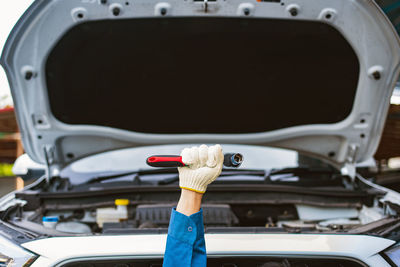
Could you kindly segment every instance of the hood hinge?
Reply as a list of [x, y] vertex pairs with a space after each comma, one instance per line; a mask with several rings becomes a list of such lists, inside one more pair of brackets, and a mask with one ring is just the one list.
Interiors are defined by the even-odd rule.
[[344, 166], [341, 170], [342, 175], [346, 175], [350, 177], [353, 183], [355, 181], [356, 175], [356, 163], [357, 153], [359, 149], [359, 146], [355, 144], [350, 144], [348, 147], [347, 153]]

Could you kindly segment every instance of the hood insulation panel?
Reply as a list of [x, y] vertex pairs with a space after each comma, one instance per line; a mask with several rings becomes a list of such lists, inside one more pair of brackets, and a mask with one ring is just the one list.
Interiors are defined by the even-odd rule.
[[46, 61], [46, 80], [51, 111], [57, 119], [67, 124], [82, 125], [98, 125], [145, 133], [177, 134], [182, 133], [253, 133], [269, 131], [293, 126], [315, 124], [330, 124], [342, 121], [351, 113], [359, 78], [359, 61], [353, 49], [340, 33], [330, 25], [320, 22], [267, 19], [192, 17], [188, 18], [162, 18], [90, 21], [71, 28], [53, 48]]

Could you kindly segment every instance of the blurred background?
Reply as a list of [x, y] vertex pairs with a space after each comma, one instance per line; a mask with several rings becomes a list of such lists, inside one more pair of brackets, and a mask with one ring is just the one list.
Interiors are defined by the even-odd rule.
[[[22, 188], [24, 184], [23, 180], [14, 176], [12, 172], [12, 166], [18, 156], [22, 154], [23, 150], [13, 108], [13, 103], [7, 79], [3, 69], [0, 66], [0, 196], [13, 190]], [[20, 17], [33, 1], [34, 0], [2, 0], [0, 3], [0, 54], [9, 34], [13, 27]]]

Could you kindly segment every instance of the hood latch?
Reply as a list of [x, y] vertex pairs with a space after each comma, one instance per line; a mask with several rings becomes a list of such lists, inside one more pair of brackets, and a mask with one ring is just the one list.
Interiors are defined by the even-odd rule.
[[208, 13], [210, 11], [214, 11], [215, 7], [214, 6], [216, 3], [217, 5], [216, 0], [194, 0], [195, 3], [200, 5], [202, 6], [202, 10], [206, 13]]

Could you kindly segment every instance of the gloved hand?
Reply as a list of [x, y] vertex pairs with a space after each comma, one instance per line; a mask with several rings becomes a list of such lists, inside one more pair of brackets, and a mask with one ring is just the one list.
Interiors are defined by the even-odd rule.
[[205, 193], [208, 185], [214, 181], [221, 173], [224, 157], [221, 146], [220, 145], [216, 145], [209, 147], [202, 145], [199, 147], [185, 148], [181, 154], [182, 158], [182, 162], [190, 166], [182, 167], [178, 167], [179, 175], [179, 183], [181, 188], [186, 189], [200, 193]]

